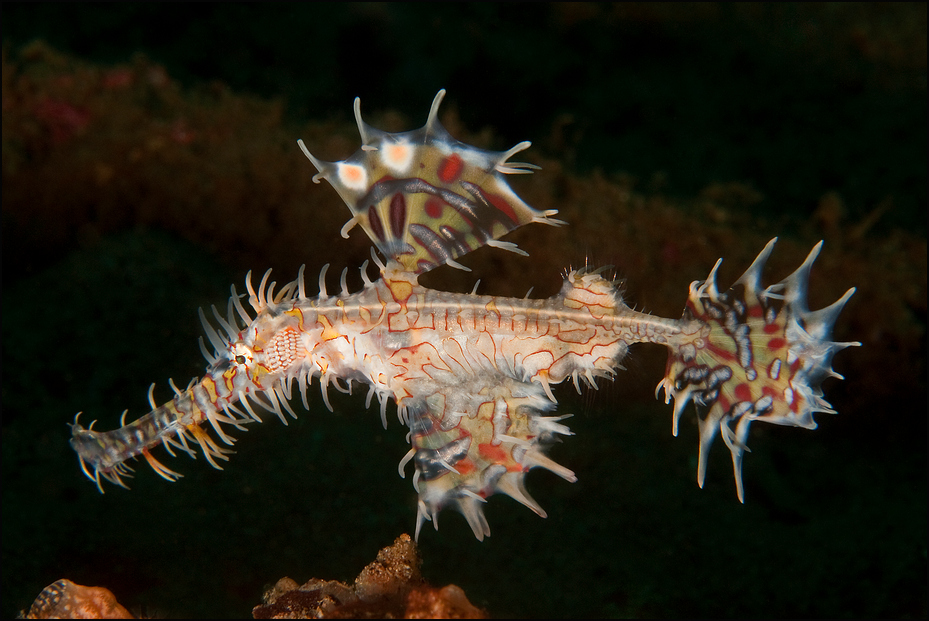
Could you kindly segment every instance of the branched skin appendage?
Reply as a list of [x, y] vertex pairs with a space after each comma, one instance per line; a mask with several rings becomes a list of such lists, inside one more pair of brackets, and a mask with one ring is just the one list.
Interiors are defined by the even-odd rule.
[[623, 300], [618, 288], [597, 270], [570, 270], [559, 293], [549, 299], [520, 299], [436, 291], [419, 285], [417, 275], [443, 264], [463, 268], [456, 259], [484, 244], [526, 254], [500, 236], [530, 221], [559, 226], [554, 211], [538, 212], [513, 194], [502, 175], [529, 172], [533, 166], [507, 161], [528, 142], [502, 153], [482, 151], [454, 141], [436, 120], [441, 90], [423, 129], [391, 135], [365, 125], [356, 99], [356, 115], [364, 147], [347, 161], [330, 163], [318, 160], [300, 143], [305, 154], [345, 200], [353, 214], [342, 232], [360, 224], [387, 261], [377, 260], [381, 277], [373, 282], [362, 265], [363, 288], [350, 293], [343, 273], [339, 294], [327, 293], [323, 267], [317, 296], [307, 296], [303, 273], [276, 293], [267, 272], [256, 289], [246, 277], [248, 311], [233, 287], [225, 316], [213, 307], [217, 330], [200, 314], [212, 351], [200, 343], [209, 365], [204, 376], [160, 406], [141, 418], [107, 433], [72, 425], [72, 443], [84, 472], [103, 491], [101, 478], [125, 487], [129, 459], [141, 456], [169, 482], [181, 477], [150, 454], [159, 445], [195, 456], [197, 447], [212, 466], [227, 458], [234, 440], [226, 431], [261, 420], [257, 411], [271, 411], [286, 424], [295, 383], [308, 410], [307, 386], [318, 376], [324, 401], [329, 408], [328, 386], [347, 392], [352, 381], [369, 385], [366, 407], [377, 397], [382, 424], [387, 427], [387, 403], [393, 399], [412, 446], [398, 468], [402, 477], [412, 461], [412, 483], [419, 496], [415, 534], [447, 506], [462, 512], [478, 540], [491, 533], [481, 506], [495, 493], [505, 493], [543, 517], [545, 513], [524, 488], [525, 473], [540, 466], [573, 483], [575, 474], [545, 455], [557, 436], [572, 435], [562, 416], [551, 416], [557, 405], [553, 387], [569, 379], [580, 392], [582, 383], [594, 386], [598, 377], [614, 378], [633, 343], [655, 343], [669, 348], [668, 370], [658, 386], [674, 404], [673, 433], [686, 404], [694, 402], [700, 419], [700, 463], [697, 480], [702, 487], [710, 443], [720, 434], [732, 454], [738, 497], [743, 498], [741, 465], [750, 423], [755, 420], [811, 428], [815, 411], [832, 412], [819, 386], [826, 377], [839, 377], [830, 367], [833, 354], [850, 344], [829, 341], [833, 323], [854, 289], [828, 308], [813, 312], [805, 306], [809, 270], [820, 248], [818, 244], [798, 270], [780, 283], [762, 289], [759, 275], [775, 244], [773, 239], [730, 291], [718, 291], [714, 268], [706, 282], [693, 282], [682, 319], [668, 319], [634, 311]]

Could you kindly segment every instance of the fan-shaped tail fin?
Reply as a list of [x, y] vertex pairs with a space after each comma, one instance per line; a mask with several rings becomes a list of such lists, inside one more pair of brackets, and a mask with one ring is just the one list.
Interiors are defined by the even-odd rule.
[[761, 272], [776, 243], [773, 238], [729, 291], [721, 293], [716, 284], [717, 262], [706, 281], [692, 282], [683, 317], [691, 326], [685, 337], [671, 344], [666, 373], [657, 388], [665, 390], [666, 403], [674, 398], [673, 433], [677, 435], [678, 419], [688, 402], [693, 401], [698, 409], [700, 441], [698, 484], [703, 485], [709, 448], [716, 436], [720, 434], [731, 452], [738, 497], [744, 502], [741, 466], [750, 424], [757, 421], [815, 429], [814, 412], [835, 412], [823, 397], [821, 382], [828, 377], [842, 378], [831, 367], [832, 356], [846, 347], [861, 345], [856, 342], [835, 342], [830, 340], [834, 321], [856, 289], [850, 289], [832, 305], [817, 311], [810, 311], [807, 306], [807, 291], [810, 269], [822, 246], [822, 242], [816, 245], [799, 268], [781, 282], [761, 289]]

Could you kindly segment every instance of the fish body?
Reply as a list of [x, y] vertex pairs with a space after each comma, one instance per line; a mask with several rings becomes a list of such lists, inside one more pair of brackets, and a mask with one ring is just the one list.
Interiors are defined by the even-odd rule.
[[822, 245], [817, 245], [797, 271], [779, 283], [762, 288], [760, 274], [776, 240], [772, 240], [732, 288], [721, 292], [716, 283], [717, 263], [706, 280], [692, 283], [683, 317], [679, 319], [657, 317], [628, 307], [615, 283], [598, 270], [569, 270], [559, 293], [544, 300], [443, 292], [420, 285], [418, 275], [444, 264], [465, 269], [456, 259], [484, 244], [526, 254], [500, 236], [531, 222], [560, 226], [555, 210], [537, 211], [522, 201], [507, 184], [503, 175], [530, 172], [536, 167], [507, 160], [530, 145], [523, 143], [501, 153], [480, 150], [453, 140], [438, 122], [439, 92], [424, 128], [395, 135], [365, 125], [356, 99], [355, 111], [364, 146], [343, 162], [323, 162], [298, 143], [323, 178], [335, 188], [353, 213], [342, 234], [360, 224], [384, 259], [374, 256], [381, 277], [371, 281], [363, 264], [361, 290], [349, 291], [344, 271], [339, 294], [326, 292], [324, 267], [316, 295], [308, 295], [303, 273], [276, 292], [268, 271], [255, 289], [249, 273], [245, 296], [233, 289], [224, 315], [212, 308], [218, 331], [200, 314], [212, 351], [200, 340], [208, 365], [204, 375], [159, 407], [152, 401], [152, 412], [109, 433], [72, 425], [72, 444], [88, 477], [103, 491], [101, 478], [123, 486], [130, 459], [142, 456], [161, 476], [172, 481], [182, 476], [156, 459], [150, 452], [159, 445], [194, 455], [198, 447], [213, 467], [227, 459], [235, 439], [226, 432], [260, 420], [259, 410], [275, 412], [286, 425], [295, 386], [308, 408], [307, 386], [317, 377], [327, 406], [329, 386], [348, 392], [354, 382], [368, 385], [367, 405], [376, 396], [385, 428], [388, 402], [393, 400], [412, 446], [398, 467], [402, 477], [413, 463], [412, 483], [419, 496], [415, 534], [447, 506], [462, 512], [478, 540], [491, 533], [481, 506], [496, 492], [508, 495], [544, 517], [546, 513], [524, 488], [525, 473], [539, 466], [573, 482], [575, 473], [545, 455], [557, 437], [572, 435], [562, 416], [550, 416], [558, 404], [552, 387], [570, 379], [576, 388], [615, 376], [634, 343], [652, 343], [669, 348], [668, 367], [658, 386], [673, 403], [674, 434], [685, 406], [693, 401], [700, 417], [699, 484], [703, 484], [709, 447], [720, 434], [732, 454], [738, 497], [744, 499], [741, 468], [750, 423], [756, 420], [813, 429], [813, 412], [832, 411], [819, 386], [826, 377], [838, 377], [831, 367], [832, 355], [851, 344], [830, 341], [832, 327], [854, 288], [825, 310], [809, 311], [805, 300], [809, 271]]

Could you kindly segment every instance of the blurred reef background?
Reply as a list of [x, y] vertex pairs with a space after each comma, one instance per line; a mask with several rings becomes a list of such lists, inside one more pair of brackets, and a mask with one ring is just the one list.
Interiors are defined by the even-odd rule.
[[529, 476], [528, 489], [550, 515], [545, 521], [506, 497], [491, 497], [486, 511], [494, 535], [478, 544], [461, 516], [443, 511], [441, 531], [421, 533], [422, 574], [434, 585], [457, 584], [474, 604], [498, 616], [793, 617], [926, 617], [927, 607], [926, 172], [926, 4], [503, 4], [174, 5], [2, 3], [2, 610], [5, 619], [28, 607], [42, 588], [60, 578], [109, 588], [126, 608], [158, 616], [245, 617], [279, 578], [345, 580], [415, 523], [415, 492], [397, 473], [406, 431], [393, 417], [386, 432], [362, 396], [332, 393], [334, 414], [318, 398], [286, 429], [273, 416], [242, 435], [224, 473], [180, 456], [165, 463], [186, 477], [169, 485], [142, 464], [129, 492], [110, 486], [103, 497], [79, 470], [66, 427], [78, 410], [108, 431], [127, 407], [131, 419], [148, 412], [146, 390], [154, 380], [158, 402], [169, 398], [168, 377], [181, 384], [202, 372], [197, 307], [225, 306], [229, 285], [271, 267], [279, 282], [290, 281], [305, 262], [309, 281], [328, 262], [330, 281], [369, 258], [369, 243], [359, 229], [346, 241], [338, 233], [349, 213], [330, 186], [311, 184], [314, 171], [294, 143], [300, 137], [323, 159], [343, 159], [360, 146], [350, 106], [359, 95], [366, 122], [392, 132], [422, 126], [437, 89], [449, 89], [440, 117], [455, 138], [499, 151], [528, 138], [534, 147], [520, 156], [543, 169], [512, 184], [537, 209], [558, 209], [570, 227], [526, 227], [509, 235], [531, 258], [485, 248], [463, 259], [473, 273], [440, 268], [422, 279], [429, 286], [466, 292], [479, 277], [483, 294], [548, 296], [559, 290], [563, 268], [585, 264], [614, 264], [633, 306], [666, 316], [679, 317], [690, 281], [703, 279], [722, 255], [721, 286], [739, 276], [771, 236], [781, 237], [766, 273], [770, 284], [792, 271], [820, 238], [826, 242], [811, 281], [811, 306], [818, 309], [858, 286], [837, 327], [836, 340], [863, 341], [834, 360], [845, 381], [826, 381], [825, 393], [840, 415], [818, 415], [818, 431], [754, 426], [744, 467], [746, 505], [737, 503], [727, 450], [715, 446], [704, 491], [696, 487], [697, 430], [692, 410], [684, 416], [679, 439], [670, 437], [670, 407], [653, 399], [665, 362], [661, 348], [635, 348], [616, 381], [579, 396], [567, 385], [555, 393], [575, 435], [552, 449], [553, 457], [578, 473], [575, 485], [542, 471]]

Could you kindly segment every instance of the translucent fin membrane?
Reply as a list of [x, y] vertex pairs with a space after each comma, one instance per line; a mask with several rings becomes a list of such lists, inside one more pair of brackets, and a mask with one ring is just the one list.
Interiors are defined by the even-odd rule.
[[517, 227], [533, 222], [555, 225], [564, 223], [553, 218], [557, 210], [537, 211], [521, 200], [508, 185], [503, 175], [529, 173], [539, 168], [528, 163], [508, 162], [509, 158], [530, 147], [528, 140], [502, 152], [485, 151], [459, 142], [450, 136], [438, 121], [438, 109], [446, 91], [440, 89], [434, 100], [425, 126], [417, 130], [393, 134], [369, 126], [362, 120], [359, 99], [355, 100], [354, 109], [362, 146], [353, 156], [341, 162], [325, 162], [312, 155], [301, 139], [299, 147], [318, 171], [313, 181], [324, 179], [334, 187], [353, 214], [342, 230], [343, 237], [356, 225], [360, 225], [379, 250], [401, 270], [418, 274], [444, 264], [465, 269], [456, 259], [488, 243], [520, 253], [514, 244], [494, 241]]

